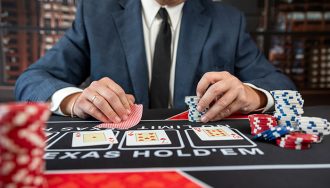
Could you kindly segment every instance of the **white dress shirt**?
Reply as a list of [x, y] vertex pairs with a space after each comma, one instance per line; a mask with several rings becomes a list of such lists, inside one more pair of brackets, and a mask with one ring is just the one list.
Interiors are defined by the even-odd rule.
[[[172, 35], [171, 47], [172, 59], [172, 64], [170, 74], [170, 106], [172, 106], [174, 91], [175, 71], [177, 55], [177, 49], [181, 24], [182, 16], [182, 9], [184, 5], [184, 2], [178, 5], [172, 7], [166, 6], [162, 6], [155, 0], [141, 0], [142, 6], [142, 16], [143, 24], [144, 40], [146, 51], [147, 62], [149, 75], [149, 86], [150, 86], [152, 75], [152, 68], [153, 56], [155, 48], [156, 39], [162, 22], [162, 19], [157, 15], [160, 8], [164, 7], [167, 11], [169, 15], [169, 23], [171, 27]], [[82, 90], [78, 88], [70, 87], [59, 90], [53, 94], [51, 98], [51, 102], [52, 106], [51, 111], [55, 113], [60, 115], [64, 115], [61, 111], [59, 107], [64, 98], [70, 95], [78, 92], [82, 92]], [[263, 111], [269, 110], [274, 104], [273, 98], [270, 93], [266, 91], [251, 84], [245, 84], [264, 93], [267, 97], [267, 104]]]

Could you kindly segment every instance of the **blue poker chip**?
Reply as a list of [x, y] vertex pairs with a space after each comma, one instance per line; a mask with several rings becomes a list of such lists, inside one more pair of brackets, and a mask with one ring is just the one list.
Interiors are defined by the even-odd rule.
[[292, 105], [300, 105], [301, 107], [299, 108], [303, 108], [302, 107], [304, 103], [302, 102], [292, 102], [284, 101], [280, 103], [279, 103], [275, 101], [275, 106], [280, 104], [283, 105], [289, 105], [287, 106]]
[[272, 141], [289, 133], [293, 130], [292, 128], [285, 126], [275, 126], [277, 127], [270, 128], [270, 129], [256, 135], [256, 136], [252, 138], [256, 140]]
[[304, 126], [319, 127], [330, 127], [330, 125], [326, 124], [313, 123], [313, 122], [304, 123], [298, 122], [299, 125]]
[[273, 95], [279, 94], [280, 95], [295, 94], [300, 93], [298, 91], [292, 90], [274, 90], [269, 92]]
[[294, 104], [290, 105], [276, 104], [278, 105], [275, 105], [276, 108], [281, 109], [285, 108], [286, 109], [298, 109], [302, 106]]
[[280, 99], [275, 99], [275, 104], [278, 105], [284, 105], [282, 104], [291, 105], [298, 105], [296, 104], [303, 105], [304, 103], [304, 101], [300, 100], [296, 100], [282, 99], [278, 100]]
[[322, 128], [318, 129], [313, 127], [305, 127], [300, 129], [306, 130], [310, 130], [315, 131], [313, 130], [320, 132], [328, 131], [330, 130], [326, 128]]
[[294, 114], [298, 114], [302, 113], [296, 110], [293, 110], [287, 111], [280, 109], [276, 110], [282, 114], [286, 114], [288, 112], [292, 112]]
[[296, 117], [294, 116], [280, 115], [274, 115], [277, 119], [278, 120], [285, 120], [292, 121], [296, 121]]
[[307, 132], [318, 133], [323, 133], [323, 131], [316, 130], [310, 129], [305, 129], [297, 128], [301, 131]]
[[283, 125], [293, 127], [291, 126], [296, 125], [296, 123], [291, 121], [282, 121], [278, 123], [281, 125]]
[[288, 96], [284, 97], [280, 96], [274, 96], [275, 101], [276, 100], [280, 99], [295, 100], [300, 100], [302, 99], [298, 96]]

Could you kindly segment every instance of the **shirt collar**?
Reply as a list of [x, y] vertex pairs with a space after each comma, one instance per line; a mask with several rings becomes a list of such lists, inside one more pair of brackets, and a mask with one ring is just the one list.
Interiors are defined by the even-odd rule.
[[[162, 6], [155, 0], [141, 0], [142, 5], [145, 18], [147, 26], [150, 28], [159, 10]], [[182, 10], [184, 3], [184, 2], [180, 4], [175, 6], [169, 7], [171, 6], [163, 6], [167, 11], [169, 15], [170, 19], [170, 23], [174, 30], [177, 26], [178, 25]]]

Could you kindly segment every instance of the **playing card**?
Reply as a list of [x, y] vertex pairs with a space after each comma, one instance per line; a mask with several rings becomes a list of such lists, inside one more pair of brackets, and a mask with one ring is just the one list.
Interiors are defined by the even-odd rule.
[[98, 128], [106, 128], [119, 129], [123, 130], [131, 128], [137, 125], [141, 120], [143, 112], [143, 105], [138, 105], [136, 104], [131, 107], [131, 113], [126, 121], [123, 121], [119, 123], [103, 123], [96, 126]]
[[242, 140], [243, 138], [239, 135], [227, 127], [195, 127], [191, 129], [198, 135], [198, 136], [201, 140], [206, 141], [225, 140]]
[[72, 143], [72, 147], [92, 146], [99, 145], [113, 144], [117, 144], [118, 143], [117, 139], [114, 134], [112, 130], [104, 130], [102, 131], [82, 131], [73, 133]]
[[139, 130], [135, 131], [126, 131], [126, 145], [129, 146], [134, 146], [153, 145], [158, 145], [171, 144], [171, 142], [168, 137], [165, 131], [163, 130]]

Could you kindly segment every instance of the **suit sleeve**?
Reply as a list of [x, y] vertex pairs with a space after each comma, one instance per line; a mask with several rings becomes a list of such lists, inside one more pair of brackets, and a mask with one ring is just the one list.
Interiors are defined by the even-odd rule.
[[286, 89], [295, 90], [296, 88], [292, 81], [286, 76], [278, 69], [273, 66], [265, 57], [261, 51], [259, 50], [250, 36], [245, 30], [246, 25], [244, 16], [241, 13], [240, 20], [240, 28], [238, 37], [236, 53], [235, 58], [235, 75], [243, 82], [252, 84], [260, 88], [264, 89], [268, 91], [282, 89]]
[[47, 101], [57, 90], [68, 87], [75, 87], [85, 81], [89, 75], [90, 69], [90, 55], [88, 42], [83, 17], [83, 0], [79, 4], [77, 9], [76, 18], [73, 23], [72, 26], [58, 42], [43, 57], [29, 67], [17, 80], [15, 88], [15, 96], [18, 101]]

